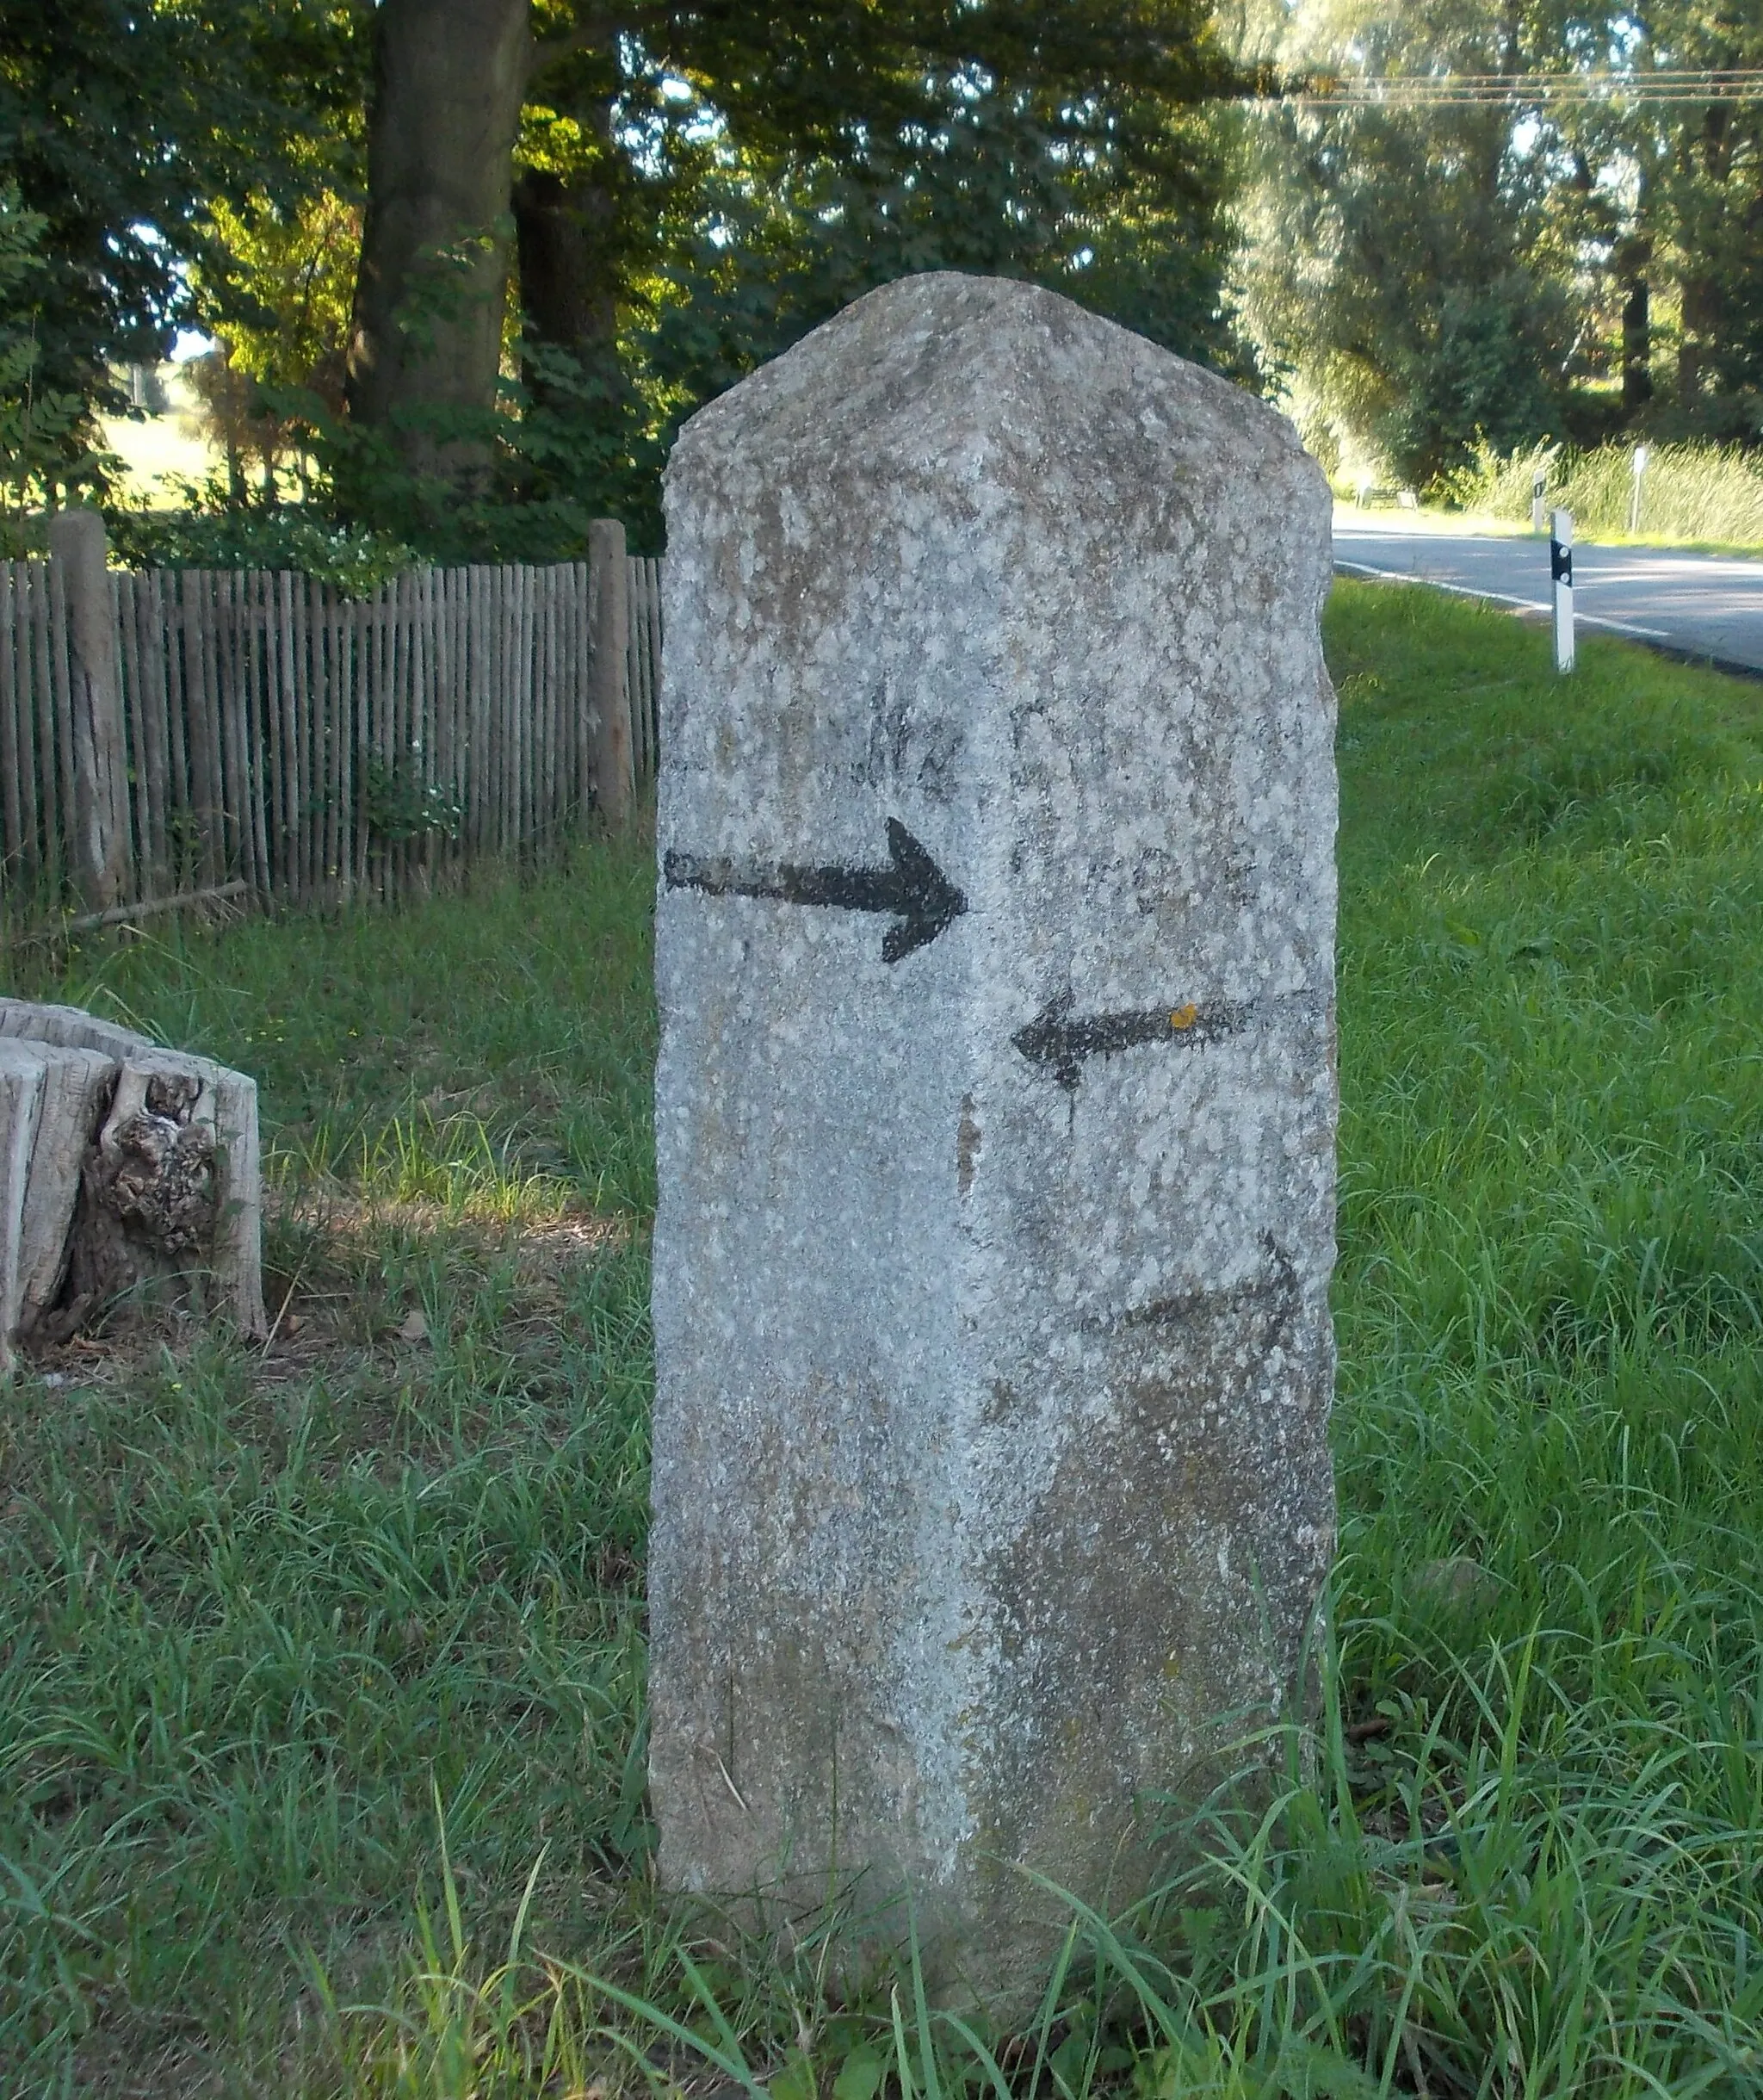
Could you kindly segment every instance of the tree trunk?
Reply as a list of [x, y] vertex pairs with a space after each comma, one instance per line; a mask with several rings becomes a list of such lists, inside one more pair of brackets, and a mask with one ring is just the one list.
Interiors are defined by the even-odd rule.
[[529, 0], [382, 0], [376, 28], [374, 87], [368, 138], [368, 199], [351, 328], [347, 391], [352, 417], [388, 431], [407, 468], [471, 492], [482, 484], [491, 455], [483, 422], [494, 409], [506, 294], [513, 152], [533, 55]]
[[1678, 355], [1678, 393], [1679, 404], [1685, 410], [1695, 410], [1701, 399], [1704, 361], [1707, 344], [1717, 341], [1721, 322], [1720, 288], [1716, 281], [1706, 277], [1687, 278], [1681, 286], [1681, 336]]
[[586, 362], [612, 345], [616, 338], [618, 283], [610, 247], [616, 207], [609, 189], [586, 175], [568, 182], [549, 171], [523, 170], [512, 190], [522, 304], [529, 333], [538, 341], [566, 350]]
[[1625, 418], [1637, 415], [1650, 400], [1653, 393], [1650, 364], [1650, 291], [1648, 270], [1651, 257], [1649, 243], [1637, 237], [1619, 245], [1616, 257], [1618, 273], [1625, 292], [1621, 318], [1621, 374], [1623, 409]]

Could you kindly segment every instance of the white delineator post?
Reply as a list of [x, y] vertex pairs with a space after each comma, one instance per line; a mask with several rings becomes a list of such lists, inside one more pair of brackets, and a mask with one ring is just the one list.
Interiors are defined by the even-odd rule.
[[1328, 487], [1284, 420], [1241, 391], [1038, 287], [937, 274], [874, 292], [691, 419], [670, 462], [657, 975], [661, 1009], [653, 1306], [657, 1367], [650, 1575], [652, 1784], [667, 1884], [736, 1898], [778, 1930], [844, 1903], [856, 1949], [915, 1935], [933, 1991], [1026, 2017], [1068, 1915], [1032, 1874], [1110, 1911], [1167, 1868], [1157, 1832], [1209, 1792], [1242, 1738], [1292, 1710], [1333, 1533], [1327, 1285], [1333, 1252], [1333, 708], [1317, 626], [1331, 572]]
[[1649, 462], [1649, 448], [1644, 443], [1635, 446], [1631, 462], [1632, 484], [1629, 524], [1630, 535], [1637, 535], [1640, 529], [1643, 478]]
[[1551, 513], [1550, 567], [1553, 592], [1553, 634], [1555, 662], [1557, 672], [1567, 672], [1574, 669], [1575, 654], [1572, 555], [1574, 529], [1572, 512], [1560, 508]]
[[1547, 528], [1546, 511], [1547, 477], [1543, 470], [1533, 471], [1531, 509], [1532, 530], [1539, 534]]

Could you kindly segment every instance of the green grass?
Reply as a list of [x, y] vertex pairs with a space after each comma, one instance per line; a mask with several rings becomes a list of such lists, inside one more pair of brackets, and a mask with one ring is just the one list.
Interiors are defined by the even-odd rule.
[[1585, 451], [1545, 444], [1504, 457], [1482, 447], [1473, 465], [1448, 477], [1448, 494], [1456, 507], [1527, 524], [1530, 520], [1534, 470], [1541, 467], [1548, 475], [1548, 503], [1573, 511], [1578, 536], [1608, 543], [1671, 543], [1704, 548], [1753, 551], [1763, 548], [1763, 459], [1738, 447], [1701, 443], [1650, 443], [1637, 523], [1631, 532], [1634, 444], [1609, 444]]
[[1289, 1781], [1272, 1804], [1193, 1817], [1206, 1864], [1129, 1920], [1074, 1920], [1036, 2031], [997, 2056], [919, 2001], [911, 1966], [843, 2006], [821, 1987], [816, 1946], [784, 1967], [655, 1893], [641, 1787], [650, 1008], [645, 852], [586, 848], [568, 873], [391, 917], [247, 926], [75, 956], [59, 990], [258, 1072], [280, 1200], [270, 1242], [271, 1349], [170, 1333], [134, 1348], [71, 1354], [0, 1402], [0, 2063], [14, 2090], [446, 2096], [768, 2087], [778, 2100], [1072, 2097], [1755, 2094], [1763, 2085], [1763, 693], [1595, 640], [1570, 681], [1545, 672], [1546, 639], [1499, 614], [1415, 590], [1341, 585], [1327, 619], [1343, 711], [1341, 1383], [1336, 1434], [1344, 1521], [1318, 1730], [1284, 1743]]

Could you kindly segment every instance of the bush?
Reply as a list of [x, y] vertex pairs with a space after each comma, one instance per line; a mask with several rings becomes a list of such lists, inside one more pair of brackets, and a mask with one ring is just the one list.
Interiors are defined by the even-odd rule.
[[107, 510], [106, 519], [114, 558], [129, 568], [248, 569], [302, 572], [351, 596], [366, 596], [390, 578], [416, 565], [414, 550], [387, 534], [343, 523], [319, 511], [301, 506], [164, 510], [120, 506]]

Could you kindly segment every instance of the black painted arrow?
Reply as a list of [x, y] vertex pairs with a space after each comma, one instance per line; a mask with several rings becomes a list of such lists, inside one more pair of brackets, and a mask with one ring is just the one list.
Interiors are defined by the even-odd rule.
[[1202, 1009], [1192, 1003], [1073, 1019], [1073, 995], [1068, 991], [1052, 1000], [1030, 1024], [1012, 1035], [1012, 1044], [1026, 1059], [1049, 1073], [1066, 1092], [1075, 1093], [1085, 1060], [1096, 1055], [1109, 1056], [1135, 1045], [1162, 1042], [1192, 1049], [1240, 1031], [1251, 1012], [1245, 1005], [1219, 1003]]
[[883, 867], [857, 868], [765, 864], [668, 851], [664, 860], [665, 880], [669, 889], [693, 889], [712, 895], [735, 895], [849, 910], [894, 914], [895, 922], [883, 934], [882, 957], [891, 965], [931, 941], [968, 908], [964, 893], [948, 880], [926, 849], [896, 820], [890, 818], [886, 827], [892, 864]]

